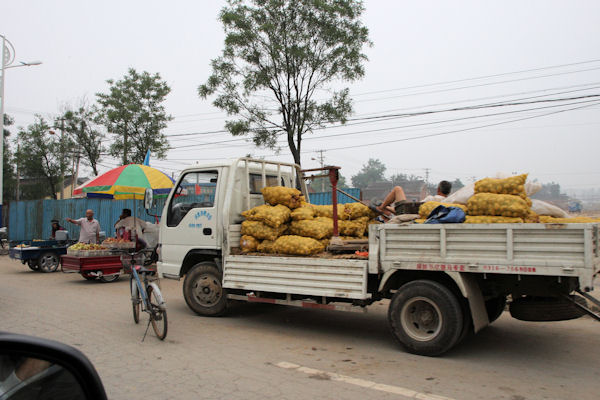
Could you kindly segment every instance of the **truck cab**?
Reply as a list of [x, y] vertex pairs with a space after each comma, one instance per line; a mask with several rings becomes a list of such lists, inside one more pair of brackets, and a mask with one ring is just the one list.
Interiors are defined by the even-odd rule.
[[[247, 158], [240, 158], [229, 162], [204, 165], [200, 167], [191, 167], [184, 170], [178, 179], [165, 204], [162, 215], [160, 227], [160, 256], [158, 266], [159, 273], [164, 277], [178, 279], [184, 276], [191, 267], [202, 261], [216, 261], [220, 265], [224, 247], [227, 239], [227, 227], [243, 222], [241, 212], [263, 203], [261, 188], [268, 186], [278, 186], [295, 187], [296, 179], [301, 175], [298, 166], [294, 164], [264, 161]], [[306, 196], [306, 187], [303, 182], [303, 191]]]

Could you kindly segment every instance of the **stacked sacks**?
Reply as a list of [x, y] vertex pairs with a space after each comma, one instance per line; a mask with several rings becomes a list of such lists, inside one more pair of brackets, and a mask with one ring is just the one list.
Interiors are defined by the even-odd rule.
[[241, 225], [241, 234], [251, 236], [257, 239], [264, 240], [274, 240], [281, 235], [287, 230], [288, 226], [285, 224], [281, 225], [277, 228], [271, 227], [264, 223], [260, 221], [244, 221]]
[[289, 221], [291, 215], [291, 211], [288, 207], [278, 204], [274, 206], [266, 205], [262, 205], [243, 212], [242, 215], [249, 221], [260, 221], [273, 228], [277, 228]]
[[539, 216], [539, 221], [542, 223], [600, 223], [600, 218], [584, 217], [561, 218], [557, 218], [549, 216]]
[[333, 219], [325, 217], [318, 217], [318, 218], [302, 220], [292, 221], [290, 225], [289, 232], [294, 235], [319, 239], [330, 238], [333, 234]]
[[242, 235], [241, 238], [240, 243], [240, 247], [242, 251], [243, 252], [252, 252], [256, 251], [260, 243], [255, 237], [248, 235]]
[[[467, 201], [468, 215], [473, 216], [497, 217], [514, 218], [513, 222], [535, 221], [537, 216], [532, 213], [531, 208], [531, 201], [527, 196], [525, 189], [525, 183], [527, 178], [527, 174], [520, 175], [502, 179], [492, 178], [486, 178], [476, 182], [474, 189], [474, 195]], [[479, 219], [471, 219], [464, 222], [477, 224]], [[495, 219], [495, 222], [508, 222], [512, 220]]]
[[302, 196], [300, 191], [294, 188], [278, 186], [273, 187], [264, 187], [261, 191], [265, 202], [273, 206], [278, 205], [284, 205], [290, 209], [294, 209], [300, 207], [304, 201], [304, 197]]
[[303, 256], [312, 255], [324, 251], [325, 247], [320, 241], [312, 238], [293, 235], [286, 235], [280, 237], [274, 242], [273, 247], [276, 253], [296, 255], [305, 255]]

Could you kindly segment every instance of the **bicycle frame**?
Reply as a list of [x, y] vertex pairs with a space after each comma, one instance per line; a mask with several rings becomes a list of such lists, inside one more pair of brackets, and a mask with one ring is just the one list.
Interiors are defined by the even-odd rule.
[[[132, 262], [131, 269], [131, 273], [134, 278], [136, 283], [137, 289], [139, 292], [142, 299], [142, 311], [146, 311], [147, 309], [151, 309], [151, 307], [149, 307], [149, 301], [145, 288], [146, 287], [142, 285], [138, 272], [137, 274], [136, 265]], [[144, 279], [147, 279], [145, 275], [144, 274]]]

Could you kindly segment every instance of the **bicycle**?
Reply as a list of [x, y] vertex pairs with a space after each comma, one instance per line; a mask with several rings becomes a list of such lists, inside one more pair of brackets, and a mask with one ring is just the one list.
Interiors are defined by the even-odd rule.
[[131, 265], [130, 288], [134, 323], [139, 324], [140, 310], [149, 313], [149, 320], [144, 337], [144, 341], [149, 325], [151, 324], [155, 333], [160, 340], [164, 340], [167, 334], [167, 330], [168, 326], [166, 305], [159, 288], [155, 280], [149, 280], [149, 276], [154, 276], [156, 272], [144, 266], [144, 262], [137, 262], [136, 255], [141, 255], [150, 250], [141, 250], [141, 251], [129, 253], [131, 257]]

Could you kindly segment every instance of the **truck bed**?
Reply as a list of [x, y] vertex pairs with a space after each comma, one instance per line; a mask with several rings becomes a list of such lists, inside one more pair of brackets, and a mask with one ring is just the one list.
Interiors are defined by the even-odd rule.
[[352, 260], [335, 258], [332, 254], [315, 257], [302, 257], [267, 255], [248, 255], [230, 254], [231, 247], [237, 247], [240, 239], [240, 225], [231, 225], [227, 236], [229, 247], [224, 259], [224, 273], [223, 284], [225, 288], [360, 299], [370, 298], [370, 294], [366, 292], [366, 274], [380, 274], [402, 269], [413, 270], [474, 273], [578, 277], [581, 289], [592, 288], [593, 275], [600, 269], [599, 248], [599, 224], [419, 224], [405, 225], [387, 224], [371, 225], [369, 229], [369, 260]]
[[330, 254], [324, 253], [314, 257], [281, 256], [268, 254], [262, 255], [255, 254], [251, 255], [232, 254], [231, 249], [239, 246], [240, 236], [240, 225], [230, 225], [228, 235], [229, 251], [224, 260], [223, 288], [238, 289], [317, 296], [334, 297], [354, 299], [367, 299], [371, 297], [366, 288], [368, 260], [364, 259], [348, 259]]
[[530, 275], [565, 276], [576, 276], [580, 278], [581, 288], [592, 287], [592, 277], [599, 269], [599, 224], [435, 224], [402, 226], [390, 224], [373, 225], [368, 235], [379, 244], [370, 248], [369, 271], [378, 268], [382, 270], [401, 269], [466, 272]]

